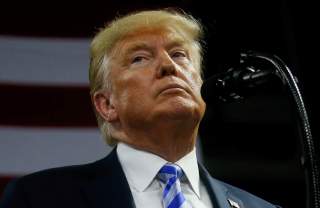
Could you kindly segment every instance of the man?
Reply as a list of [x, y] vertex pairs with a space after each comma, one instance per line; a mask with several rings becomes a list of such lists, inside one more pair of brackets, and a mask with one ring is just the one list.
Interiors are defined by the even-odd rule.
[[170, 11], [146, 11], [128, 15], [112, 22], [97, 34], [91, 45], [90, 79], [91, 95], [99, 126], [108, 143], [115, 146], [113, 152], [104, 159], [91, 164], [47, 170], [23, 177], [7, 188], [6, 194], [0, 206], [1, 208], [26, 207], [38, 208], [63, 207], [136, 207], [169, 208], [177, 207], [216, 208], [239, 207], [254, 208], [271, 208], [275, 206], [246, 192], [212, 178], [201, 165], [197, 163], [195, 146], [199, 124], [205, 112], [205, 104], [200, 94], [201, 80], [201, 50], [200, 41], [202, 34], [201, 25], [190, 16]]

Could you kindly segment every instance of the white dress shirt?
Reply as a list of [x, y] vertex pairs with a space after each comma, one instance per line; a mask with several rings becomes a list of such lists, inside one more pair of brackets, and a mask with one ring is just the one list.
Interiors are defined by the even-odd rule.
[[[168, 161], [152, 153], [136, 149], [124, 143], [119, 143], [117, 147], [117, 152], [121, 165], [123, 169], [131, 190], [136, 207], [137, 208], [144, 208], [148, 207], [157, 208], [163, 208], [162, 201], [162, 192], [165, 185], [156, 178], [158, 172]], [[194, 150], [189, 153], [174, 164], [176, 164], [181, 167], [186, 176], [187, 180], [181, 182], [181, 186], [182, 192], [185, 197], [187, 204], [194, 208], [213, 208], [209, 195], [204, 185], [200, 180], [195, 147]]]

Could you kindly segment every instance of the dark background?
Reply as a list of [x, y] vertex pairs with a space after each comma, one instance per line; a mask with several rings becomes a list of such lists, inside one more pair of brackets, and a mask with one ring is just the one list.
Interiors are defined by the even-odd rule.
[[[319, 24], [316, 4], [307, 1], [301, 2], [278, 0], [245, 1], [240, 3], [236, 1], [215, 1], [209, 2], [192, 0], [150, 1], [96, 1], [66, 2], [50, 1], [34, 2], [30, 1], [22, 2], [2, 2], [0, 8], [0, 35], [36, 36], [41, 37], [69, 37], [74, 38], [93, 37], [97, 29], [116, 16], [135, 10], [171, 7], [180, 7], [202, 21], [206, 29], [205, 44], [205, 79], [217, 72], [225, 70], [230, 66], [238, 62], [240, 49], [248, 49], [275, 54], [282, 58], [298, 79], [305, 100], [311, 123], [313, 134], [316, 139], [316, 149], [319, 150], [319, 114], [317, 98], [318, 94], [318, 39], [317, 32]], [[295, 111], [288, 93], [284, 87], [276, 85], [271, 88], [263, 90], [240, 102], [227, 104], [217, 103], [208, 105], [206, 116], [201, 124], [200, 135], [206, 165], [212, 174], [218, 178], [254, 193], [274, 203], [287, 207], [305, 207], [305, 184], [302, 165], [300, 165], [301, 147], [297, 134]], [[95, 119], [91, 116], [92, 126]]]

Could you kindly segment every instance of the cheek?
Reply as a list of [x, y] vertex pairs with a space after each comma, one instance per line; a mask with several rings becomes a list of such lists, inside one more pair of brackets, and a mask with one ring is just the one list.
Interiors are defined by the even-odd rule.
[[140, 102], [144, 100], [150, 91], [151, 86], [148, 81], [142, 76], [123, 76], [121, 80], [120, 78], [115, 84], [116, 84], [115, 93], [121, 102], [125, 102], [130, 104], [130, 102], [134, 102], [136, 100]]
[[202, 80], [200, 74], [198, 72], [194, 71], [195, 72], [189, 73], [188, 72], [187, 77], [192, 88], [193, 89], [198, 92], [199, 91], [200, 93], [200, 89], [202, 84]]
[[185, 80], [191, 85], [193, 89], [199, 89], [201, 87], [202, 83], [202, 81], [200, 73], [194, 66], [192, 63], [190, 63], [185, 66], [181, 68], [181, 73], [184, 78], [188, 80]]

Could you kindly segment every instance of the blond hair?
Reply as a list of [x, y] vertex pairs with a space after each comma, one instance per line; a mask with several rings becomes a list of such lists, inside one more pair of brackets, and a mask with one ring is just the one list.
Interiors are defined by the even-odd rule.
[[[203, 34], [203, 30], [201, 24], [190, 15], [170, 10], [154, 10], [150, 11], [143, 11], [127, 15], [121, 18], [116, 19], [100, 30], [91, 42], [90, 53], [90, 66], [89, 71], [90, 91], [91, 97], [97, 92], [101, 90], [111, 90], [110, 71], [110, 67], [108, 67], [108, 59], [116, 43], [124, 38], [131, 33], [144, 28], [153, 29], [164, 28], [174, 28], [180, 32], [194, 44], [196, 49], [195, 59], [196, 61], [195, 66], [201, 73], [202, 51], [200, 42]], [[116, 143], [116, 139], [112, 137], [110, 133], [112, 126], [101, 117], [97, 111], [95, 111], [97, 121], [103, 136], [109, 145], [113, 145]]]

